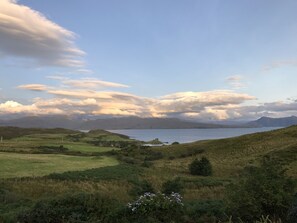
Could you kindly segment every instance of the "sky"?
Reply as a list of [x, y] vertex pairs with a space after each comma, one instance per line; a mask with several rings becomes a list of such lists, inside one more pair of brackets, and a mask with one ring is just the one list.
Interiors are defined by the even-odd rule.
[[263, 116], [278, 117], [297, 115], [297, 13], [297, 1], [293, 0], [207, 0], [87, 0], [57, 0], [39, 1], [33, 0], [0, 0], [0, 118], [43, 115], [76, 115], [90, 117], [132, 116], [147, 117], [174, 117], [202, 121], [233, 120], [252, 120]]

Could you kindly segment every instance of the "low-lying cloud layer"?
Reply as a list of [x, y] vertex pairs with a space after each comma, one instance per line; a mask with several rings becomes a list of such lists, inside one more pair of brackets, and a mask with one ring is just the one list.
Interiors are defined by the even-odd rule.
[[32, 60], [37, 66], [51, 66], [74, 67], [79, 67], [83, 66], [83, 62], [81, 58], [84, 54], [84, 52], [74, 45], [75, 34], [49, 20], [39, 12], [33, 10], [27, 6], [21, 5], [12, 0], [0, 0], [0, 53], [2, 57], [14, 57]]
[[55, 79], [61, 83], [56, 87], [39, 84], [20, 85], [17, 88], [21, 91], [43, 92], [49, 96], [46, 98], [34, 98], [31, 103], [26, 105], [15, 101], [5, 101], [0, 104], [0, 116], [16, 114], [20, 115], [42, 115], [53, 114], [98, 116], [102, 115], [152, 117], [172, 117], [201, 120], [217, 120], [236, 119], [241, 120], [254, 119], [264, 115], [276, 117], [291, 115], [297, 112], [297, 101], [267, 103], [255, 105], [248, 105], [249, 100], [255, 103], [256, 99], [254, 96], [229, 90], [217, 90], [202, 92], [179, 92], [154, 98], [143, 97], [129, 93], [111, 90], [111, 88], [124, 88], [129, 86], [122, 84], [104, 81], [96, 79], [83, 78], [73, 80], [65, 78]]

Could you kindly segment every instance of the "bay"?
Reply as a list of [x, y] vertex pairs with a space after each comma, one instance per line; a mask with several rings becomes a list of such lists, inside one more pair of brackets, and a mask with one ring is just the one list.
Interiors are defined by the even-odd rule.
[[144, 141], [149, 141], [157, 138], [162, 142], [171, 144], [172, 142], [187, 143], [201, 140], [214, 139], [218, 139], [234, 137], [252, 133], [269, 131], [281, 128], [279, 127], [265, 127], [261, 128], [226, 128], [204, 129], [134, 129], [112, 130], [107, 130], [112, 132], [126, 135], [133, 139]]

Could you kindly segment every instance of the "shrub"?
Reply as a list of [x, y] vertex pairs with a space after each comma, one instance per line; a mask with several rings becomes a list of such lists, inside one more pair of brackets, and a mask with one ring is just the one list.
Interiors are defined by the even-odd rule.
[[170, 195], [158, 194], [150, 193], [146, 193], [141, 196], [134, 202], [128, 203], [127, 208], [128, 206], [128, 212], [131, 219], [130, 222], [134, 222], [136, 218], [137, 219], [141, 219], [141, 222], [181, 222], [181, 219], [183, 210], [183, 206], [182, 197], [177, 193], [173, 193]]
[[176, 179], [165, 181], [167, 182], [163, 183], [162, 188], [162, 193], [167, 194], [165, 195], [170, 195], [172, 193], [181, 193], [183, 188], [183, 183], [180, 178], [174, 178]]
[[79, 193], [81, 194], [70, 195], [66, 195], [52, 199], [41, 200], [35, 204], [32, 208], [18, 215], [18, 222], [25, 223], [32, 223], [36, 222], [53, 223], [76, 222], [106, 222], [109, 215], [114, 209], [118, 207], [116, 202], [108, 198], [103, 197], [98, 194], [93, 194]]
[[189, 166], [189, 170], [192, 175], [208, 176], [212, 175], [212, 167], [210, 162], [207, 158], [203, 157], [202, 158], [201, 160], [195, 159]]
[[149, 161], [144, 161], [141, 165], [142, 167], [149, 168], [153, 166], [153, 163]]
[[192, 201], [186, 204], [185, 203], [187, 215], [192, 219], [195, 219], [195, 222], [199, 223], [214, 222], [225, 222], [226, 218], [225, 213], [225, 207], [223, 201], [217, 200], [205, 200], [207, 201], [195, 200], [197, 201]]
[[297, 223], [297, 194], [295, 194], [293, 204], [290, 209], [288, 215], [288, 219], [290, 223]]
[[131, 195], [135, 196], [139, 196], [145, 193], [155, 193], [155, 189], [153, 188], [152, 184], [145, 180], [137, 183], [136, 184], [130, 192]]
[[261, 161], [261, 165], [258, 167], [250, 167], [246, 169], [243, 175], [243, 179], [238, 182], [238, 183], [230, 185], [227, 189], [227, 204], [229, 209], [230, 215], [241, 218], [243, 220], [249, 222], [255, 221], [263, 216], [269, 216], [273, 221], [280, 219], [286, 220], [287, 213], [292, 203], [295, 186], [294, 181], [285, 175], [285, 169], [276, 161], [266, 157], [266, 158]]

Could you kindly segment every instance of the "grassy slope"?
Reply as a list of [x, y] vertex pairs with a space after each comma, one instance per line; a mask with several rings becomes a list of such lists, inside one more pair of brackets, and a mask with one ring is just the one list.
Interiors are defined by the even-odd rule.
[[[297, 126], [287, 128], [268, 132], [251, 134], [233, 138], [201, 141], [186, 144], [174, 145], [164, 147], [152, 148], [154, 150], [163, 153], [164, 158], [161, 160], [154, 161], [154, 165], [145, 172], [145, 177], [148, 181], [152, 182], [155, 187], [160, 189], [163, 182], [176, 177], [181, 177], [185, 183], [184, 197], [186, 200], [205, 199], [219, 199], [224, 197], [224, 191], [225, 185], [234, 180], [238, 177], [243, 168], [249, 165], [257, 165], [259, 160], [266, 155], [271, 155], [281, 160], [287, 165], [288, 169], [287, 173], [296, 178], [297, 176]], [[205, 155], [211, 162], [213, 166], [214, 172], [213, 176], [209, 177], [202, 177], [189, 175], [188, 166], [195, 158], [200, 158]], [[203, 151], [201, 154], [199, 151]]]
[[[297, 176], [297, 125], [289, 128], [277, 130], [269, 132], [252, 134], [233, 138], [216, 140], [210, 140], [178, 145], [155, 148], [150, 149], [160, 152], [164, 154], [164, 158], [156, 161], [152, 161], [153, 165], [149, 168], [142, 168], [141, 174], [136, 171], [136, 178], [145, 179], [152, 183], [157, 190], [161, 190], [161, 185], [167, 180], [177, 177], [181, 177], [185, 183], [184, 197], [186, 200], [205, 199], [218, 199], [223, 198], [225, 185], [234, 179], [246, 165], [256, 165], [260, 158], [268, 154], [276, 156], [283, 160], [289, 167], [288, 173], [293, 176]], [[74, 190], [82, 190], [90, 188], [99, 188], [104, 191], [111, 191], [110, 196], [119, 199], [125, 200], [130, 199], [128, 195], [132, 185], [128, 182], [126, 178], [120, 179], [116, 177], [121, 172], [118, 168], [108, 167], [101, 169], [86, 170], [94, 167], [88, 166], [84, 166], [76, 163], [71, 167], [78, 169], [67, 169], [63, 168], [63, 172], [66, 170], [76, 170], [76, 172], [66, 173], [60, 177], [65, 179], [65, 185], [70, 188], [77, 184], [81, 184], [86, 185], [77, 188]], [[208, 177], [203, 177], [191, 176], [188, 171], [188, 165], [194, 158], [204, 156], [209, 158], [214, 168], [214, 176]], [[60, 185], [58, 190], [63, 190], [61, 181], [53, 179], [41, 180], [35, 179], [23, 181], [14, 182], [14, 187], [24, 191], [29, 190], [35, 184], [50, 185], [48, 190], [53, 190], [56, 185]], [[97, 164], [92, 157], [76, 157], [57, 155], [45, 156], [49, 157], [50, 163], [56, 160], [56, 164], [62, 168], [67, 163], [71, 166], [72, 159], [78, 159], [85, 164], [94, 161], [93, 165], [100, 165], [100, 159]], [[75, 146], [79, 151], [84, 150], [86, 145], [93, 147], [83, 141], [87, 138], [95, 139], [103, 134], [108, 137], [109, 134], [104, 132], [93, 132], [92, 135], [88, 134], [82, 137], [79, 142], [65, 141], [63, 142]], [[33, 141], [34, 136], [26, 136], [33, 144], [41, 141], [39, 140]], [[18, 166], [17, 168], [22, 169], [22, 164], [18, 165], [17, 162], [11, 163], [12, 167]], [[51, 135], [55, 141], [58, 137], [61, 141], [61, 134], [55, 136]], [[38, 163], [27, 162], [40, 167], [43, 163]], [[139, 168], [139, 165], [128, 165], [133, 168]], [[47, 194], [46, 188], [39, 193]], [[31, 185], [26, 190], [24, 183]], [[131, 175], [127, 168], [122, 170]], [[16, 156], [24, 156], [21, 154], [13, 154]], [[5, 153], [7, 157], [11, 153]], [[119, 185], [125, 185], [122, 189]], [[82, 166], [84, 171], [80, 171]], [[86, 179], [82, 183], [81, 179]], [[102, 173], [105, 177], [103, 180]], [[64, 161], [68, 158], [68, 162]]]
[[82, 170], [101, 167], [117, 165], [118, 163], [114, 158], [108, 157], [87, 157], [73, 156], [53, 154], [28, 154], [6, 153], [0, 153], [0, 178], [21, 177], [43, 176], [54, 172], [59, 173], [67, 171]]
[[[85, 153], [99, 152], [106, 152], [117, 148], [107, 147], [102, 147], [94, 146], [88, 143], [88, 141], [96, 140], [97, 135], [90, 134], [86, 134], [77, 142], [72, 141], [69, 135], [78, 135], [81, 133], [74, 133], [68, 134], [65, 129], [65, 133], [63, 132], [44, 133], [23, 135], [18, 137], [14, 137], [11, 139], [4, 139], [2, 143], [0, 143], [0, 151], [11, 152], [31, 152], [36, 151], [39, 146], [58, 146], [62, 145], [71, 151], [77, 151]], [[116, 139], [120, 140], [121, 138], [117, 135], [107, 134], [109, 135], [102, 135], [106, 138], [102, 140], [117, 138]], [[123, 138], [123, 141], [126, 141], [126, 138]], [[28, 129], [28, 133], [32, 133]]]
[[[157, 162], [159, 166], [167, 166], [178, 171], [187, 171], [187, 164], [193, 160], [193, 155], [186, 158], [178, 158], [179, 157], [188, 152], [199, 150], [204, 150], [204, 152], [196, 156], [198, 157], [205, 156], [209, 158], [214, 166], [214, 175], [218, 177], [227, 177], [235, 175], [247, 165], [256, 164], [259, 159], [265, 155], [273, 155], [283, 159], [289, 153], [291, 157], [293, 154], [297, 155], [297, 126], [293, 126], [288, 128], [261, 133], [251, 134], [233, 138], [214, 140], [200, 141], [192, 143], [186, 144], [155, 148], [155, 150], [160, 151], [167, 157], [176, 157], [178, 159]], [[284, 160], [290, 165], [296, 165], [294, 159], [289, 160]], [[295, 171], [291, 171], [292, 174], [297, 175], [297, 170]]]
[[9, 139], [15, 138], [27, 135], [34, 134], [74, 134], [79, 132], [77, 131], [59, 128], [49, 129], [31, 128], [27, 128], [9, 127], [0, 127], [0, 137], [2, 136], [4, 140]]
[[[59, 173], [69, 171], [82, 171], [89, 169], [117, 165], [118, 161], [114, 158], [105, 156], [97, 157], [96, 155], [112, 150], [117, 150], [117, 148], [111, 147], [102, 147], [89, 144], [88, 141], [97, 140], [99, 136], [101, 140], [120, 140], [125, 141], [130, 139], [121, 135], [110, 133], [102, 130], [95, 130], [88, 133], [82, 133], [75, 131], [64, 129], [29, 129], [10, 127], [0, 127], [0, 135], [3, 136], [3, 140], [0, 144], [0, 178], [39, 176], [43, 176], [52, 173]], [[61, 145], [69, 151], [79, 152], [75, 156], [62, 154], [33, 154], [36, 153], [44, 153], [40, 147], [50, 147], [59, 148]], [[69, 136], [79, 136], [77, 139]], [[56, 153], [66, 153], [57, 151]]]

